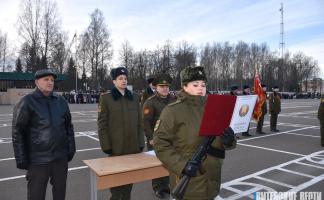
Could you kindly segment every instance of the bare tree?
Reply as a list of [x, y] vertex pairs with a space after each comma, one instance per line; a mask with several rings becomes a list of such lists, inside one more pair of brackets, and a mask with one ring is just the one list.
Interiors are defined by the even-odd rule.
[[0, 30], [0, 60], [2, 64], [2, 70], [4, 73], [6, 66], [6, 61], [8, 54], [8, 49], [7, 38], [7, 34], [2, 34]]
[[28, 60], [32, 61], [28, 64], [30, 64], [33, 71], [37, 70], [38, 66], [37, 65], [37, 56], [39, 56], [41, 32], [41, 1], [39, 0], [27, 0], [25, 1], [21, 1], [21, 13], [18, 17], [18, 32], [20, 36], [24, 39], [24, 43], [28, 43], [25, 47], [27, 46], [31, 49], [29, 55], [32, 57]]
[[110, 32], [109, 32], [102, 12], [97, 8], [90, 16], [91, 20], [90, 24], [87, 29], [86, 32], [89, 38], [89, 58], [91, 66], [92, 87], [98, 89], [100, 88], [98, 80], [98, 69], [101, 65], [102, 68], [107, 67], [111, 59], [112, 54], [110, 36]]

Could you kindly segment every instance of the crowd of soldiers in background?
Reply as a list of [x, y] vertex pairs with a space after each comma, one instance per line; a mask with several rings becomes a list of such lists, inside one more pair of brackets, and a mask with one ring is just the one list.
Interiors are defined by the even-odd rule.
[[73, 91], [67, 92], [63, 92], [62, 95], [69, 103], [74, 104], [85, 104], [98, 103], [99, 101], [99, 97], [101, 92], [99, 91], [89, 91], [85, 92], [72, 90]]
[[[281, 99], [309, 99], [309, 98], [313, 99], [315, 98], [320, 99], [321, 97], [321, 93], [317, 92], [318, 93], [312, 92], [297, 93], [293, 92], [279, 92], [281, 97]], [[225, 95], [230, 93], [230, 91], [209, 91], [209, 93], [214, 94], [225, 94]], [[267, 92], [267, 96], [270, 96], [268, 95], [272, 92]]]
[[[97, 103], [99, 102], [99, 98], [100, 94], [104, 91], [89, 91], [85, 92], [72, 90], [71, 92], [63, 92], [62, 95], [69, 103], [74, 104], [86, 104]], [[304, 93], [283, 92], [280, 92], [282, 100], [283, 99], [295, 99], [316, 98], [321, 98], [321, 94], [319, 93], [310, 93], [312, 92]], [[210, 94], [228, 94], [231, 92], [229, 91], [209, 91]], [[134, 92], [138, 93], [136, 94], [142, 95], [143, 91], [139, 90]], [[170, 91], [171, 94], [176, 95], [176, 91]]]

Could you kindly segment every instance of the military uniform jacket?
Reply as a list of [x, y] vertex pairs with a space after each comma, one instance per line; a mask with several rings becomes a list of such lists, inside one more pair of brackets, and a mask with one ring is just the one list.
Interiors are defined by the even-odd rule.
[[[266, 98], [263, 104], [262, 105], [261, 110], [262, 108], [262, 115], [265, 115], [267, 112], [267, 98]], [[267, 94], [265, 92], [265, 97], [267, 97]]]
[[321, 102], [319, 106], [318, 113], [318, 118], [322, 124], [323, 122], [324, 124], [324, 98], [321, 98]]
[[270, 94], [269, 99], [269, 110], [270, 114], [279, 114], [281, 111], [281, 104], [280, 95], [278, 93], [274, 93], [274, 92]]
[[100, 143], [101, 147], [104, 152], [112, 151], [111, 155], [122, 155], [126, 154], [139, 153], [144, 146], [144, 138], [142, 130], [141, 121], [141, 113], [138, 94], [132, 93], [126, 89], [124, 97], [116, 88], [112, 88], [111, 93], [105, 93], [100, 96], [98, 111], [98, 131]]
[[[154, 129], [154, 149], [157, 156], [166, 167], [170, 174], [170, 180], [171, 188], [174, 188], [179, 178], [186, 163], [192, 156], [201, 142], [203, 138], [198, 136], [200, 124], [205, 102], [203, 97], [197, 96], [191, 96], [183, 92], [182, 91], [177, 101], [168, 105], [164, 108], [158, 121]], [[221, 180], [221, 173], [222, 159], [211, 156], [208, 154], [206, 159], [202, 162], [200, 171], [197, 176], [191, 178], [185, 193], [183, 199], [202, 200], [213, 199], [219, 192]], [[217, 137], [211, 145], [215, 148], [222, 149], [220, 137]]]
[[157, 94], [153, 96], [146, 100], [143, 106], [143, 117], [144, 131], [146, 136], [148, 140], [152, 140], [153, 138], [153, 130], [156, 123], [164, 107], [175, 100], [175, 97], [169, 94], [166, 98], [159, 97]]

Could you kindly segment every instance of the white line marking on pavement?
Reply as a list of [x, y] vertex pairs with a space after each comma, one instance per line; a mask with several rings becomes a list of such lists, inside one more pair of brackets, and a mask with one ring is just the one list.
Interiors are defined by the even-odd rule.
[[258, 176], [257, 176], [255, 177], [254, 178], [268, 182], [283, 186], [289, 188], [293, 188], [297, 186], [295, 186], [281, 182], [266, 178]]
[[317, 176], [314, 176], [307, 174], [299, 172], [297, 172], [290, 170], [282, 168], [278, 168], [278, 170], [283, 171], [294, 174], [306, 177], [310, 178], [314, 178]]
[[[228, 199], [238, 199], [238, 197], [248, 197], [254, 193], [252, 192], [261, 191], [269, 191], [267, 192], [275, 191], [275, 188], [270, 188], [261, 184], [257, 183], [249, 182], [249, 179], [257, 178], [258, 179], [273, 183], [274, 184], [292, 188], [288, 192], [298, 192], [315, 184], [324, 180], [324, 174], [319, 175], [315, 177], [311, 175], [298, 172], [292, 173], [297, 175], [296, 178], [299, 176], [306, 176], [307, 178], [304, 182], [300, 184], [295, 186], [275, 180], [263, 177], [262, 175], [275, 170], [287, 171], [287, 170], [283, 168], [292, 164], [299, 164], [313, 168], [324, 169], [321, 165], [317, 165], [307, 164], [302, 161], [307, 161], [312, 160], [312, 158], [324, 159], [324, 150], [316, 152], [309, 155], [274, 166], [265, 169], [249, 175], [232, 180], [222, 184], [221, 187], [222, 189], [227, 190], [229, 187], [229, 190], [234, 187], [240, 186], [249, 185], [253, 186], [253, 188], [248, 190], [243, 191], [234, 195], [225, 197]], [[221, 200], [226, 198], [220, 196], [223, 194], [221, 192], [220, 195], [214, 199]], [[291, 170], [288, 169], [288, 173], [291, 173]], [[280, 175], [280, 173], [277, 174]]]
[[320, 136], [309, 135], [303, 134], [291, 133], [287, 133], [285, 134], [294, 135], [303, 136], [307, 137], [311, 137], [320, 138]]
[[305, 155], [296, 153], [285, 151], [274, 149], [263, 147], [252, 145], [247, 144], [243, 144], [238, 142], [237, 144], [240, 145], [250, 147], [261, 149], [266, 150], [277, 152], [288, 154], [292, 155], [301, 156], [307, 156]]
[[85, 134], [81, 132], [79, 132], [79, 134], [90, 138], [94, 140], [99, 141], [99, 139], [89, 135]]
[[240, 142], [252, 140], [266, 137], [274, 136], [283, 134], [297, 131], [308, 129], [313, 128], [318, 126], [310, 126], [308, 127], [301, 128], [299, 129], [295, 129], [287, 131], [277, 133], [269, 134], [261, 136], [258, 136], [250, 138], [243, 139], [237, 140]]
[[[95, 150], [101, 150], [101, 148], [99, 147], [95, 148], [91, 148], [85, 149], [76, 150], [76, 152], [81, 152]], [[0, 163], [2, 161], [14, 160], [16, 158], [12, 157], [10, 158], [8, 158], [0, 159]]]
[[[21, 175], [17, 176], [9, 177], [5, 178], [1, 178], [0, 181], [1, 182], [12, 180], [23, 178], [25, 178], [25, 175]], [[81, 167], [77, 167], [69, 168], [68, 171], [73, 171], [83, 169], [88, 168], [88, 166], [79, 166]]]

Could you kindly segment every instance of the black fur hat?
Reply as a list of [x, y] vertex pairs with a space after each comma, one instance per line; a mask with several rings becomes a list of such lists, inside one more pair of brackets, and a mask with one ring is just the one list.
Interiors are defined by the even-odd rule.
[[126, 75], [127, 78], [128, 74], [128, 70], [124, 67], [116, 67], [118, 68], [113, 68], [110, 73], [110, 75], [112, 79], [113, 80], [114, 80], [120, 75]]
[[197, 67], [187, 67], [180, 72], [181, 85], [185, 85], [185, 84], [193, 81], [200, 80], [207, 81], [207, 78], [203, 67], [199, 66]]
[[232, 87], [231, 85], [231, 90], [238, 90], [238, 86], [234, 85]]

